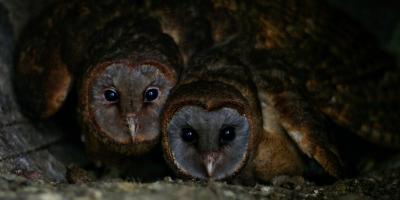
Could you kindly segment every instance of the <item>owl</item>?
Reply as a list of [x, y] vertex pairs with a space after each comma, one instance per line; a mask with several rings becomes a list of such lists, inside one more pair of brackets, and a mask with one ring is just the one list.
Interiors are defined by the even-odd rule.
[[[303, 150], [317, 161], [330, 174], [335, 177], [341, 177], [342, 169], [340, 157], [337, 153], [334, 145], [330, 143], [325, 134], [323, 124], [318, 124], [321, 132], [318, 136], [308, 136], [311, 144], [293, 140], [282, 125], [283, 121], [280, 117], [278, 109], [271, 105], [266, 112], [263, 108], [267, 102], [260, 102], [257, 86], [253, 81], [251, 72], [248, 66], [235, 56], [229, 55], [232, 45], [225, 47], [216, 47], [197, 55], [193, 57], [183, 79], [176, 87], [166, 103], [161, 120], [162, 142], [167, 161], [179, 175], [192, 178], [221, 180], [239, 175], [245, 181], [262, 180], [267, 181], [277, 175], [305, 175], [307, 168], [307, 164], [299, 148], [308, 148]], [[309, 110], [298, 112], [313, 112], [311, 108], [304, 108]], [[292, 136], [301, 138], [301, 131], [298, 136]]]
[[29, 24], [20, 42], [20, 52], [15, 73], [15, 87], [22, 110], [32, 118], [45, 119], [52, 117], [62, 109], [75, 108], [78, 112], [77, 120], [80, 125], [87, 151], [91, 160], [109, 163], [118, 163], [130, 155], [139, 156], [153, 150], [159, 143], [160, 134], [159, 125], [159, 115], [170, 91], [176, 83], [183, 68], [189, 57], [212, 44], [212, 37], [209, 33], [210, 28], [204, 16], [199, 16], [199, 10], [209, 9], [199, 1], [178, 2], [170, 1], [111, 1], [76, 0], [58, 2], [46, 9], [44, 13]]
[[[379, 51], [371, 38], [363, 30], [340, 13], [318, 2], [311, 1], [256, 1], [251, 4], [246, 4], [236, 1], [212, 1], [216, 10], [224, 10], [226, 14], [223, 18], [229, 20], [209, 19], [212, 29], [210, 33], [214, 39], [213, 47], [192, 56], [178, 83], [166, 102], [161, 119], [162, 143], [166, 160], [173, 170], [179, 175], [190, 178], [210, 180], [220, 180], [269, 181], [274, 177], [280, 175], [295, 175], [340, 178], [345, 175], [346, 166], [342, 158], [347, 152], [340, 151], [337, 139], [340, 130], [357, 135], [373, 143], [392, 148], [399, 148], [400, 142], [396, 122], [400, 119], [397, 92], [400, 73], [391, 57]], [[232, 27], [236, 27], [237, 31], [230, 31]]]
[[163, 30], [161, 21], [149, 12], [147, 7], [139, 3], [98, 1], [70, 1], [57, 4], [50, 8], [41, 16], [30, 24], [20, 42], [20, 52], [15, 72], [15, 87], [22, 110], [28, 115], [37, 119], [46, 119], [51, 117], [63, 107], [67, 99], [76, 102], [77, 118], [85, 138], [85, 143], [92, 160], [111, 159], [117, 155], [142, 155], [152, 150], [159, 142], [159, 115], [171, 89], [176, 83], [183, 65], [182, 53], [174, 39]]

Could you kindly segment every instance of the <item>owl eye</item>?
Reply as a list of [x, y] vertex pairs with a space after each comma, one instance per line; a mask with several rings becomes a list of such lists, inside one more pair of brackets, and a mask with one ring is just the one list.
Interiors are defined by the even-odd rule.
[[220, 130], [220, 142], [222, 143], [226, 143], [234, 140], [236, 135], [235, 130], [235, 128], [231, 126], [227, 126], [229, 127], [226, 127]]
[[182, 129], [182, 132], [181, 137], [183, 140], [184, 141], [188, 143], [193, 143], [197, 141], [198, 136], [195, 130], [191, 128], [186, 128]]
[[104, 98], [109, 102], [115, 103], [116, 102], [119, 100], [119, 96], [118, 92], [114, 89], [108, 89], [104, 91]]
[[146, 90], [144, 93], [144, 101], [147, 102], [151, 102], [155, 100], [159, 95], [159, 89], [154, 87], [151, 87], [147, 89]]

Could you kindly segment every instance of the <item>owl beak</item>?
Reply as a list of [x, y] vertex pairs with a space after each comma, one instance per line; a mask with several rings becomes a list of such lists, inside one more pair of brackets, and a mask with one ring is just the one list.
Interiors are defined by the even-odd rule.
[[214, 174], [217, 161], [218, 163], [219, 158], [219, 154], [212, 152], [214, 153], [208, 153], [205, 155], [203, 160], [204, 164], [208, 177], [210, 177], [211, 178]]
[[135, 138], [135, 137], [137, 133], [138, 126], [137, 125], [137, 119], [135, 114], [128, 114], [126, 119], [130, 135], [133, 137], [131, 138]]

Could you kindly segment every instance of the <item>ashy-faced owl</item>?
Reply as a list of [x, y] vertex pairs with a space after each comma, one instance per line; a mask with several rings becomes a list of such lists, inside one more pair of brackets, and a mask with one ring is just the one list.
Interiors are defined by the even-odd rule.
[[[95, 66], [84, 75], [79, 94], [80, 109], [82, 126], [86, 128], [87, 137], [99, 140], [120, 152], [131, 154], [142, 154], [148, 151], [158, 142], [159, 134], [159, 116], [162, 108], [169, 94], [170, 89], [175, 85], [177, 74], [171, 71], [170, 63], [165, 60], [161, 62], [156, 57], [161, 56], [158, 52], [154, 57], [148, 57], [128, 59], [124, 59], [108, 60]], [[142, 49], [138, 48], [140, 52], [133, 52], [139, 56]]]
[[[243, 4], [231, 0], [229, 5], [215, 0], [215, 6], [226, 6], [226, 15], [231, 17], [232, 21], [215, 20], [215, 24], [222, 23], [221, 27], [242, 27], [236, 33], [213, 30], [220, 39], [214, 48], [192, 57], [178, 84], [167, 101], [161, 120], [162, 142], [167, 161], [177, 174], [191, 178], [221, 180], [235, 177], [240, 179], [268, 181], [278, 175], [294, 175], [343, 177], [345, 165], [342, 160], [343, 154], [351, 152], [341, 152], [334, 143], [341, 130], [345, 133], [355, 133], [371, 142], [389, 147], [400, 147], [400, 139], [395, 122], [399, 120], [398, 89], [399, 71], [390, 57], [380, 52], [373, 42], [365, 44], [364, 41], [371, 41], [370, 37], [345, 17], [314, 1], [305, 1], [303, 5], [292, 1], [283, 3], [276, 1], [255, 2], [255, 4]], [[274, 9], [288, 10], [286, 12], [274, 12]], [[308, 12], [289, 12], [296, 9]], [[341, 23], [341, 28], [335, 28], [337, 23]]]
[[[247, 181], [260, 180], [267, 181], [274, 176], [283, 174], [292, 175], [305, 175], [308, 163], [302, 158], [301, 144], [291, 140], [282, 125], [283, 119], [279, 119], [279, 111], [271, 107], [271, 113], [261, 113], [262, 109], [259, 99], [256, 86], [252, 80], [250, 69], [234, 56], [229, 56], [228, 48], [217, 47], [193, 58], [181, 81], [176, 87], [167, 102], [161, 120], [162, 136], [162, 143], [167, 161], [177, 173], [186, 177], [218, 180], [230, 178], [238, 175]], [[337, 177], [341, 177], [341, 165], [339, 156], [335, 153], [335, 148], [325, 140], [319, 141], [315, 138], [309, 139], [314, 142], [311, 147], [319, 150], [319, 155], [304, 149], [304, 153], [309, 154], [331, 175]], [[325, 133], [321, 133], [320, 138], [324, 137]], [[262, 118], [267, 114], [267, 119]], [[300, 132], [297, 137], [302, 137]]]
[[[77, 93], [77, 102], [78, 118], [85, 136], [87, 149], [94, 156], [103, 150], [128, 155], [141, 155], [151, 150], [159, 142], [159, 115], [171, 89], [175, 84], [182, 66], [181, 53], [172, 37], [163, 33], [160, 23], [152, 17], [130, 12], [124, 15], [120, 13], [122, 8], [101, 9], [102, 4], [93, 5], [85, 2], [59, 4], [49, 13], [42, 16], [35, 24], [33, 31], [29, 31], [21, 43], [21, 50], [15, 74], [17, 93], [25, 113], [37, 118], [47, 118], [53, 116], [63, 105], [68, 95], [72, 93]], [[78, 9], [84, 13], [76, 13]]]
[[246, 162], [248, 158], [249, 138], [249, 124], [246, 118], [235, 109], [228, 107], [223, 107], [210, 111], [200, 106], [188, 105], [179, 109], [173, 116], [167, 129], [168, 134], [168, 141], [171, 148], [171, 157], [175, 162], [178, 172], [190, 177], [202, 179], [214, 179], [219, 180], [236, 174]]

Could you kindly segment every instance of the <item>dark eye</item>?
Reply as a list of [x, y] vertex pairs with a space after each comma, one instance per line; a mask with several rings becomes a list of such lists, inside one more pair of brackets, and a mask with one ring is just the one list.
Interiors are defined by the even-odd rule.
[[198, 136], [195, 130], [191, 128], [186, 128], [182, 129], [182, 132], [181, 137], [183, 140], [184, 141], [188, 143], [193, 143], [197, 141]]
[[119, 100], [119, 96], [118, 92], [114, 89], [108, 89], [104, 91], [104, 97], [107, 101], [112, 102], [117, 102]]
[[235, 132], [235, 128], [230, 126], [226, 127], [220, 130], [220, 139], [221, 143], [224, 143], [229, 142], [235, 139], [236, 134]]
[[150, 102], [155, 100], [155, 98], [156, 100], [159, 94], [159, 92], [158, 88], [148, 88], [144, 93], [144, 101], [146, 102]]

